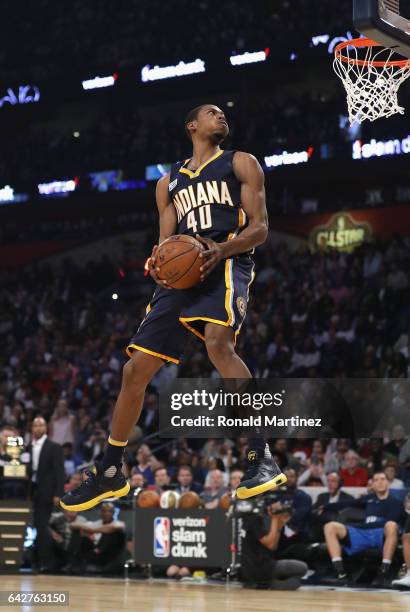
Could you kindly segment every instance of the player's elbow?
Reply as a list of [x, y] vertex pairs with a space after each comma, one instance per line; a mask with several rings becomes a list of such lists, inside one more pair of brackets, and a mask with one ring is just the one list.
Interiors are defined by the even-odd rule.
[[266, 221], [260, 221], [255, 228], [255, 237], [257, 241], [257, 242], [255, 246], [259, 246], [265, 242], [268, 236], [268, 225]]

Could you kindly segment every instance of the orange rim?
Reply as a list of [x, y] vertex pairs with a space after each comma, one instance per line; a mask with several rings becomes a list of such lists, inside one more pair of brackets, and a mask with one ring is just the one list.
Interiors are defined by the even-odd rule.
[[357, 48], [370, 47], [383, 47], [383, 46], [369, 38], [359, 38], [345, 41], [338, 44], [335, 49], [335, 58], [340, 60], [345, 63], [362, 66], [370, 65], [382, 68], [388, 66], [410, 69], [410, 60], [406, 59], [402, 60], [382, 61], [363, 60], [355, 58], [351, 58], [343, 54], [342, 51], [346, 48], [352, 46]]

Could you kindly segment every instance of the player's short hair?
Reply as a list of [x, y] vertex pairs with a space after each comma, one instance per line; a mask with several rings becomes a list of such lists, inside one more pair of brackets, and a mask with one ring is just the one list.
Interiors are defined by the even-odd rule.
[[188, 124], [189, 123], [196, 120], [200, 111], [203, 107], [208, 106], [208, 104], [202, 104], [190, 110], [186, 116], [184, 124], [185, 132], [189, 139], [192, 140], [192, 137], [190, 132], [187, 126]]

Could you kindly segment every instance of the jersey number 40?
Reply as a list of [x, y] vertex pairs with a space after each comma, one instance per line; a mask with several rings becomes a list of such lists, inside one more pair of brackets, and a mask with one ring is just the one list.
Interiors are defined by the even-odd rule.
[[212, 227], [212, 221], [211, 210], [210, 205], [204, 205], [199, 208], [191, 211], [187, 217], [187, 228], [192, 230], [193, 234], [196, 234], [198, 231], [198, 224], [200, 230], [208, 229]]

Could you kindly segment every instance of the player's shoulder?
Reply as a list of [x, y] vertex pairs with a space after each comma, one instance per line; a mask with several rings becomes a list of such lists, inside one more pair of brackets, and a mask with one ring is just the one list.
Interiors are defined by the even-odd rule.
[[170, 176], [171, 176], [170, 172], [169, 172], [162, 176], [161, 176], [157, 182], [157, 190], [168, 190], [170, 181]]
[[249, 173], [254, 173], [263, 174], [262, 168], [257, 158], [253, 154], [243, 151], [235, 151], [232, 159], [232, 163], [235, 173], [242, 175], [249, 175]]

